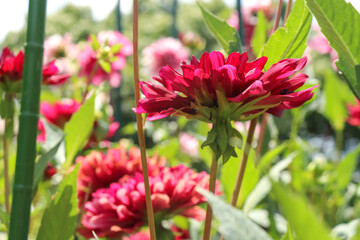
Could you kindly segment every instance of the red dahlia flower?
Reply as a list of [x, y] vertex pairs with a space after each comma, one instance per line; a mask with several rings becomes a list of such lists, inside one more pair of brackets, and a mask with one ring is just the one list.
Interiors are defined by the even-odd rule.
[[348, 104], [347, 107], [349, 114], [349, 118], [347, 120], [348, 123], [353, 126], [360, 126], [360, 102], [357, 98], [356, 100], [356, 104], [354, 105]]
[[[9, 48], [5, 47], [2, 52], [0, 59], [0, 87], [6, 91], [19, 92], [21, 85], [21, 80], [23, 76], [24, 60], [24, 55], [23, 51], [19, 51], [19, 53], [15, 56], [13, 52], [11, 52]], [[43, 84], [50, 85], [55, 85], [64, 83], [70, 76], [69, 74], [58, 75], [58, 69], [55, 65], [55, 60], [43, 66]]]
[[[91, 194], [98, 189], [109, 187], [110, 184], [118, 181], [125, 176], [132, 176], [138, 172], [142, 172], [141, 159], [140, 151], [136, 147], [132, 148], [127, 152], [125, 148], [121, 144], [118, 148], [110, 149], [105, 153], [97, 151], [92, 151], [88, 156], [79, 156], [76, 160], [76, 162], [80, 163], [80, 168], [78, 176], [78, 192], [79, 204], [81, 207], [85, 200], [91, 200]], [[165, 164], [165, 159], [156, 157], [148, 158], [148, 165], [150, 175], [157, 175], [159, 171]]]
[[136, 109], [136, 113], [148, 113], [148, 120], [154, 120], [166, 117], [170, 115], [179, 115], [213, 123], [213, 130], [209, 132], [208, 139], [202, 146], [209, 145], [218, 156], [223, 155], [225, 161], [232, 155], [237, 156], [228, 139], [241, 137], [239, 133], [232, 127], [230, 121], [243, 121], [253, 119], [262, 113], [267, 111], [279, 117], [284, 109], [290, 109], [301, 105], [313, 96], [312, 88], [296, 92], [294, 91], [304, 84], [307, 78], [305, 74], [293, 75], [305, 66], [306, 58], [298, 59], [285, 59], [271, 66], [265, 74], [262, 70], [267, 60], [265, 56], [249, 63], [247, 53], [231, 53], [226, 60], [221, 52], [205, 52], [201, 57], [199, 62], [194, 56], [189, 64], [182, 64], [182, 75], [169, 66], [161, 68], [158, 76], [153, 79], [161, 84], [150, 82], [141, 82], [141, 89], [146, 98], [139, 101]]
[[[99, 189], [92, 194], [92, 200], [85, 204], [85, 214], [82, 220], [84, 228], [79, 231], [86, 237], [90, 237], [93, 230], [99, 237], [116, 237], [126, 233], [132, 233], [138, 228], [144, 225], [146, 221], [146, 211], [145, 192], [142, 173], [136, 173], [134, 177], [124, 182], [112, 183], [109, 188], [105, 188]], [[180, 164], [179, 166], [170, 168], [163, 168], [160, 172], [158, 176], [149, 176], [152, 202], [154, 213], [162, 219], [166, 219], [176, 215], [182, 215], [188, 217], [199, 219], [203, 219], [205, 215], [204, 210], [196, 205], [207, 201], [204, 197], [196, 191], [197, 187], [208, 189], [208, 183], [209, 175], [204, 172], [198, 173]]]

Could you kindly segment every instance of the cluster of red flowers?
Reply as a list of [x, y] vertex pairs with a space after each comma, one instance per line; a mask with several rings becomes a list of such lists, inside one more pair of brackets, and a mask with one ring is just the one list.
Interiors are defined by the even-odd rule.
[[[16, 55], [7, 47], [5, 47], [2, 52], [0, 59], [0, 86], [4, 91], [19, 92], [21, 85], [21, 80], [23, 77], [24, 59], [24, 55], [23, 51], [18, 51], [20, 52]], [[55, 64], [55, 60], [43, 65], [43, 69], [42, 73], [43, 77], [42, 82], [46, 85], [55, 85], [62, 84], [71, 76], [68, 74], [64, 74], [58, 75], [58, 69]]]
[[[140, 154], [138, 148], [133, 148], [128, 152], [121, 145], [117, 148], [108, 150], [106, 154], [95, 151], [84, 157], [78, 157], [76, 161], [80, 163], [80, 168], [78, 178], [78, 196], [80, 200], [80, 207], [84, 206], [84, 214], [82, 220], [83, 227], [79, 229], [79, 232], [86, 237], [92, 237], [92, 230], [100, 237], [117, 237], [129, 233], [133, 233], [146, 222], [146, 209], [145, 192], [142, 173]], [[165, 160], [157, 157], [148, 158], [151, 195], [153, 207], [155, 214], [160, 215], [162, 220], [177, 215], [181, 215], [197, 219], [203, 219], [205, 215], [204, 209], [196, 206], [206, 201], [204, 197], [196, 191], [197, 187], [207, 189], [209, 176], [206, 172], [197, 173], [182, 164], [176, 167], [164, 167]]]

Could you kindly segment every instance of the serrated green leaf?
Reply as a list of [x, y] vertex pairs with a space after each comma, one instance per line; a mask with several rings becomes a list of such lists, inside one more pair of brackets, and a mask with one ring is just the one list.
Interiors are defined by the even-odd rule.
[[57, 193], [53, 201], [51, 201], [50, 206], [46, 208], [43, 216], [37, 238], [37, 240], [67, 240], [72, 239], [77, 226], [77, 221], [79, 210], [78, 210], [77, 187], [77, 178], [79, 167], [79, 165], [77, 165], [72, 172], [69, 173], [64, 179], [60, 185]]
[[33, 187], [35, 188], [41, 179], [44, 173], [44, 171], [48, 162], [54, 157], [60, 146], [63, 140], [64, 139], [60, 139], [56, 145], [51, 149], [40, 157], [36, 163], [35, 166], [34, 172]]
[[268, 30], [268, 22], [265, 15], [262, 11], [259, 11], [257, 17], [257, 22], [252, 39], [251, 40], [252, 49], [255, 55], [255, 56], [259, 56], [261, 52], [261, 51], [265, 44], [267, 40]]
[[202, 15], [206, 24], [226, 53], [230, 54], [232, 52], [237, 52], [241, 51], [241, 43], [239, 35], [235, 28], [234, 28], [227, 24], [225, 20], [219, 18], [210, 12], [199, 2], [197, 2], [200, 9], [202, 13]]
[[72, 162], [78, 151], [83, 148], [92, 130], [95, 118], [94, 109], [95, 94], [92, 95], [80, 108], [71, 118], [69, 122], [67, 122], [64, 129], [65, 135], [66, 156], [66, 160], [64, 164], [65, 168], [69, 168]]
[[357, 161], [360, 151], [360, 145], [358, 145], [355, 149], [345, 155], [344, 159], [340, 162], [335, 171], [336, 175], [337, 186], [339, 189], [343, 189], [347, 187], [351, 180], [354, 172], [356, 168]]
[[218, 229], [220, 233], [224, 236], [224, 239], [229, 240], [271, 240], [271, 239], [264, 230], [249, 219], [239, 210], [235, 208], [224, 202], [217, 197], [213, 194], [202, 189], [198, 191], [207, 198], [210, 204], [214, 214], [219, 221], [220, 225]]
[[285, 28], [281, 27], [274, 32], [270, 37], [268, 41], [264, 47], [263, 55], [269, 58], [265, 66], [266, 71], [271, 65], [283, 59], [290, 58], [298, 58], [302, 57], [304, 52], [307, 45], [306, 44], [310, 30], [312, 19], [312, 17], [309, 11], [305, 6], [304, 0], [297, 0], [295, 3], [293, 8], [286, 23]]
[[293, 228], [297, 240], [332, 240], [329, 229], [325, 225], [318, 217], [319, 215], [312, 209], [304, 198], [300, 196], [296, 195], [288, 189], [278, 183], [273, 182], [272, 187], [273, 191], [276, 196], [277, 202], [279, 203], [283, 213], [289, 223]]
[[339, 60], [336, 64], [338, 68], [344, 75], [350, 87], [356, 96], [360, 99], [360, 77], [356, 71], [356, 66], [360, 64], [360, 13], [349, 3], [347, 3], [343, 0], [329, 0], [325, 1], [321, 0], [306, 0], [307, 6], [315, 17], [319, 24], [322, 32], [328, 40], [331, 47], [333, 47], [337, 52], [339, 56]]

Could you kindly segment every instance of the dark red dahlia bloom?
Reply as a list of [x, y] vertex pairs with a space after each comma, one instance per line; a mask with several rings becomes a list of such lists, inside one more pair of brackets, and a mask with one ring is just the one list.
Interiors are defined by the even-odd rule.
[[300, 105], [312, 97], [311, 89], [309, 89], [295, 93], [296, 89], [303, 85], [307, 78], [306, 74], [301, 74], [291, 77], [295, 72], [300, 70], [305, 66], [306, 58], [298, 59], [287, 59], [274, 64], [265, 74], [262, 70], [268, 58], [263, 57], [248, 63], [247, 53], [231, 53], [226, 60], [221, 52], [205, 52], [201, 57], [200, 61], [193, 57], [190, 64], [185, 64], [181, 66], [183, 73], [179, 73], [167, 66], [162, 68], [159, 73], [159, 77], [153, 77], [159, 84], [151, 82], [141, 82], [141, 89], [146, 98], [140, 100], [136, 109], [136, 113], [148, 113], [148, 120], [154, 120], [171, 115], [180, 115], [205, 121], [210, 123], [214, 117], [218, 117], [231, 120], [249, 120], [263, 112], [278, 106], [282, 109], [289, 109]]
[[349, 115], [349, 118], [347, 120], [348, 123], [353, 126], [360, 126], [360, 102], [357, 98], [356, 100], [356, 104], [354, 105], [348, 104], [347, 107]]
[[209, 145], [220, 158], [221, 154], [225, 162], [232, 156], [236, 156], [234, 145], [230, 143], [230, 139], [242, 137], [229, 123], [234, 120], [239, 121], [251, 120], [266, 111], [279, 117], [284, 109], [290, 109], [301, 105], [313, 96], [312, 88], [296, 92], [294, 91], [304, 84], [307, 78], [306, 74], [294, 74], [299, 70], [303, 69], [306, 63], [306, 58], [296, 59], [285, 59], [271, 66], [264, 74], [263, 69], [268, 58], [262, 57], [249, 63], [247, 53], [231, 53], [226, 60], [222, 53], [217, 51], [209, 53], [205, 52], [198, 61], [194, 56], [190, 63], [181, 65], [182, 75], [169, 66], [162, 68], [159, 73], [159, 77], [153, 77], [159, 84], [152, 82], [141, 82], [141, 89], [146, 98], [140, 100], [136, 109], [136, 113], [148, 113], [148, 120], [154, 120], [166, 117], [170, 115], [178, 115], [213, 123], [213, 128], [209, 133], [203, 146]]
[[[125, 233], [131, 233], [146, 223], [146, 209], [145, 192], [142, 173], [136, 173], [134, 177], [125, 181], [121, 180], [117, 183], [112, 183], [109, 188], [105, 188], [99, 189], [92, 194], [92, 200], [85, 204], [85, 213], [82, 222], [84, 228], [80, 229], [80, 233], [86, 237], [90, 237], [93, 230], [99, 237], [117, 237]], [[149, 176], [152, 202], [154, 213], [161, 217], [161, 219], [166, 219], [176, 215], [181, 215], [198, 219], [202, 219], [205, 215], [204, 210], [196, 205], [207, 201], [204, 197], [196, 191], [197, 187], [208, 189], [208, 183], [209, 175], [204, 172], [198, 173], [180, 164], [179, 166], [170, 168], [163, 168], [157, 176]]]
[[[125, 176], [132, 176], [138, 172], [142, 172], [141, 157], [139, 149], [135, 147], [127, 151], [121, 144], [119, 147], [110, 149], [105, 153], [97, 151], [92, 151], [88, 156], [79, 156], [76, 160], [76, 162], [80, 163], [80, 168], [78, 176], [78, 191], [79, 205], [82, 206], [85, 201], [91, 200], [92, 193], [98, 189], [109, 187], [110, 184], [118, 181]], [[147, 159], [149, 167], [148, 165], [150, 175], [157, 175], [165, 163], [165, 159], [155, 156]]]

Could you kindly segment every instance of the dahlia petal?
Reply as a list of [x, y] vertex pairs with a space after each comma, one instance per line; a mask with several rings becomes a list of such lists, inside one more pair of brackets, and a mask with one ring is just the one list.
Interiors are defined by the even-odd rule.
[[214, 51], [210, 53], [209, 56], [211, 64], [211, 67], [213, 71], [216, 70], [221, 67], [225, 64], [225, 60], [224, 56], [221, 52], [215, 51]]
[[209, 53], [207, 52], [205, 52], [201, 55], [199, 68], [203, 69], [206, 74], [210, 75], [211, 73], [212, 68], [211, 63], [211, 59], [210, 61]]
[[261, 81], [257, 80], [247, 88], [247, 89], [237, 96], [228, 98], [227, 99], [233, 102], [239, 102], [243, 101], [247, 98], [254, 96], [260, 96], [266, 93], [266, 92], [263, 87], [263, 83]]

